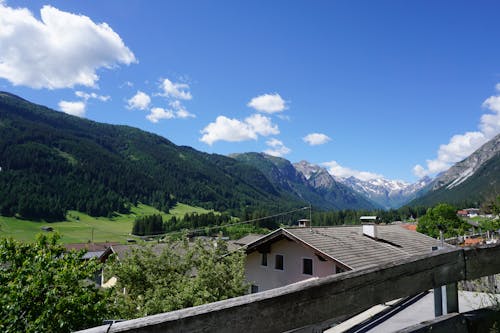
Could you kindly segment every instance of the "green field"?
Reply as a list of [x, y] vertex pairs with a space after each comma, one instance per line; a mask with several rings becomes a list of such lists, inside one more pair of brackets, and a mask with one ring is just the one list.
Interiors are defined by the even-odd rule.
[[83, 213], [70, 210], [66, 216], [66, 221], [56, 222], [38, 222], [9, 217], [4, 217], [0, 216], [0, 238], [6, 238], [11, 237], [18, 240], [25, 241], [33, 241], [38, 233], [45, 232], [40, 228], [49, 226], [62, 235], [61, 240], [64, 243], [107, 242], [120, 242], [125, 243], [127, 239], [134, 238], [130, 234], [135, 216], [154, 214], [162, 214], [164, 221], [169, 219], [173, 216], [182, 217], [187, 213], [206, 213], [210, 211], [198, 207], [194, 207], [179, 203], [175, 207], [170, 210], [170, 214], [163, 213], [150, 206], [140, 204], [136, 207], [132, 207], [130, 214], [118, 214], [114, 217], [110, 218], [104, 217], [92, 217]]

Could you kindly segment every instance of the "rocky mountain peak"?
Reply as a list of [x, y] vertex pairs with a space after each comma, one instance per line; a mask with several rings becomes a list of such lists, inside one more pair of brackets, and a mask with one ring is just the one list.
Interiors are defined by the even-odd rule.
[[492, 158], [500, 153], [500, 133], [491, 140], [486, 143], [468, 157], [460, 162], [457, 163], [445, 172], [437, 176], [432, 185], [432, 190], [436, 190], [444, 186], [450, 189], [462, 183], [474, 174], [481, 166]]

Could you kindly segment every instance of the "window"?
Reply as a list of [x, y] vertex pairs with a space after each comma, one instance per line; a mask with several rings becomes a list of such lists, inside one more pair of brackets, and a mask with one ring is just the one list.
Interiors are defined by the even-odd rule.
[[253, 285], [252, 283], [251, 288], [251, 293], [257, 293], [259, 291], [259, 287], [257, 285]]
[[312, 275], [313, 273], [313, 263], [312, 259], [307, 258], [303, 258], [303, 274]]
[[275, 256], [275, 269], [279, 270], [283, 270], [284, 268], [284, 259], [283, 255], [276, 254], [278, 255]]
[[266, 266], [268, 265], [267, 262], [267, 253], [262, 253], [261, 256], [261, 264], [262, 266]]

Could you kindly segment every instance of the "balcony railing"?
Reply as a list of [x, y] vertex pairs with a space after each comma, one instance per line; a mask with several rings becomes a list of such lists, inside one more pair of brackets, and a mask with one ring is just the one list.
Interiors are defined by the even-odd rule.
[[[304, 281], [279, 288], [195, 307], [97, 327], [81, 331], [87, 333], [129, 332], [283, 332], [308, 327], [307, 331], [313, 331], [334, 321], [340, 321], [378, 304], [419, 293], [430, 289], [464, 280], [469, 280], [500, 273], [500, 245], [482, 246], [483, 247], [433, 251], [428, 254], [380, 266], [375, 266], [360, 270], [356, 270], [321, 278]], [[312, 330], [311, 325], [317, 325]]]

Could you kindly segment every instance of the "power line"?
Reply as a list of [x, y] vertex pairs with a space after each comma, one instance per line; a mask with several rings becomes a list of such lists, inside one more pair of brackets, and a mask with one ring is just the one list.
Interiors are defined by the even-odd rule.
[[227, 224], [215, 226], [208, 227], [204, 227], [196, 229], [191, 230], [189, 231], [194, 233], [198, 231], [202, 231], [220, 228], [230, 226], [244, 224], [255, 222], [262, 220], [278, 217], [290, 214], [299, 211], [308, 209], [312, 209], [309, 205], [308, 207], [304, 207], [289, 211], [272, 215], [254, 219], [238, 222]]
[[238, 222], [227, 224], [212, 226], [203, 227], [195, 229], [185, 229], [171, 232], [167, 233], [162, 233], [149, 236], [156, 236], [154, 237], [170, 235], [174, 233], [181, 233], [183, 232], [194, 233], [194, 234], [200, 231], [204, 231], [208, 230], [217, 229], [237, 225], [246, 224], [263, 220], [282, 216], [290, 214], [296, 212], [304, 210], [311, 209], [311, 205], [307, 207], [304, 207], [285, 212], [280, 213], [259, 218]]

